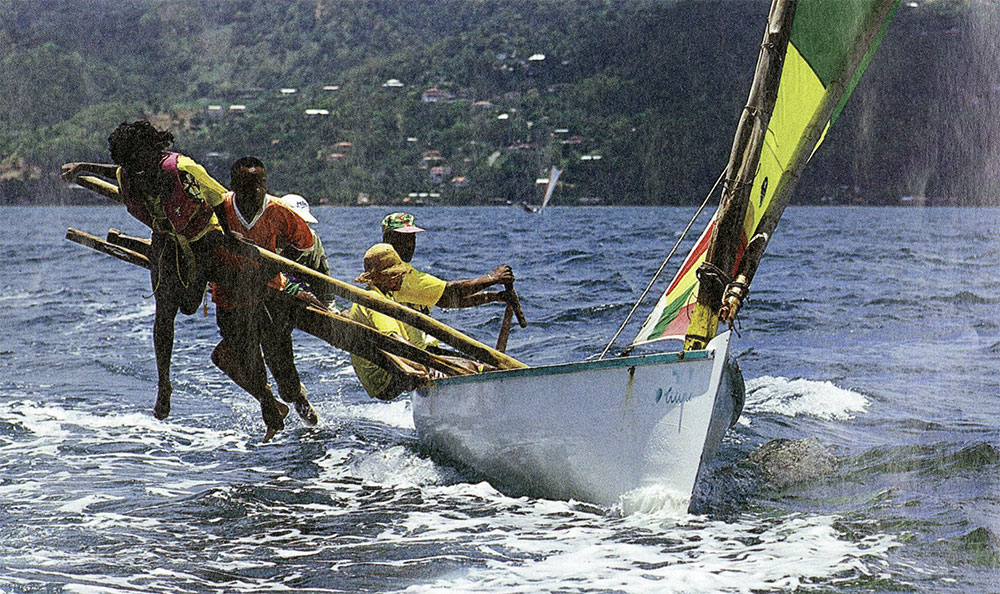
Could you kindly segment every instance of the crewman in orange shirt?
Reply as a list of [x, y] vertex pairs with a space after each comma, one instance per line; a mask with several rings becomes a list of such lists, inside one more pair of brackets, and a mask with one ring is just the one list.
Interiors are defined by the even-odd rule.
[[[317, 425], [317, 413], [307, 399], [305, 386], [301, 382], [294, 361], [291, 338], [292, 323], [288, 307], [276, 300], [251, 294], [236, 294], [226, 287], [213, 285], [213, 299], [217, 307], [217, 322], [222, 339], [212, 353], [212, 361], [237, 384], [263, 403], [274, 398], [267, 380], [267, 367], [271, 370], [277, 385], [279, 398], [292, 405], [306, 424]], [[260, 247], [294, 260], [314, 249], [314, 236], [306, 221], [277, 198], [267, 193], [265, 166], [258, 158], [244, 156], [231, 166], [231, 192], [224, 195], [222, 207], [229, 230]], [[266, 442], [283, 429], [288, 407], [278, 401], [279, 415], [270, 415], [262, 409], [267, 428]], [[272, 287], [290, 292], [302, 290], [299, 283], [289, 283], [284, 275], [280, 274], [270, 282]]]

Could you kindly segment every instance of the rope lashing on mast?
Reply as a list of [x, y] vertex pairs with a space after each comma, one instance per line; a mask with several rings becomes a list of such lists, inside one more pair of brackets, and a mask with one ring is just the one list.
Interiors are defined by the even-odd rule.
[[[723, 170], [701, 204], [699, 208], [693, 216], [667, 256], [629, 312], [622, 324], [603, 350], [597, 360], [603, 359], [616, 341], [669, 262], [693, 225], [705, 208], [727, 172]], [[627, 354], [635, 347], [631, 344], [618, 355], [623, 356]]]
[[731, 188], [733, 193], [739, 192], [743, 190], [748, 187], [752, 188], [753, 183], [753, 179], [748, 179], [741, 181], [736, 178], [725, 178], [725, 188]]
[[748, 302], [749, 286], [753, 277], [753, 271], [763, 255], [769, 239], [769, 233], [757, 233], [750, 240], [745, 250], [734, 279], [728, 283], [722, 298], [719, 314], [720, 320], [728, 323], [732, 328], [743, 302]]
[[726, 272], [712, 263], [705, 261], [699, 267], [696, 271], [696, 277], [701, 285], [708, 287], [713, 285], [719, 289], [718, 293], [723, 293], [728, 285], [732, 283], [732, 277]]

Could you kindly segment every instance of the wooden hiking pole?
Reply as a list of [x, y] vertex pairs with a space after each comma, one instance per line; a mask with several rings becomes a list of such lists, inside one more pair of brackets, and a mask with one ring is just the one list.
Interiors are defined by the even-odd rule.
[[508, 338], [511, 327], [513, 316], [513, 308], [508, 302], [504, 313], [501, 326], [496, 345], [496, 350], [500, 352], [505, 352]]
[[[268, 286], [267, 290], [271, 296], [300, 311], [295, 321], [297, 328], [328, 343], [332, 346], [353, 354], [357, 354], [380, 366], [388, 366], [384, 361], [386, 354], [406, 359], [451, 376], [469, 374], [469, 370], [444, 357], [437, 356], [399, 338], [382, 334], [375, 330], [341, 315], [318, 308], [307, 302]], [[149, 240], [122, 235], [116, 228], [108, 231], [108, 241], [70, 227], [66, 235], [67, 239], [135, 265], [150, 268], [148, 256]]]
[[496, 349], [500, 352], [505, 352], [507, 342], [513, 319], [516, 315], [520, 327], [524, 328], [528, 325], [521, 309], [519, 298], [511, 283], [505, 283], [505, 291], [507, 294], [507, 303], [498, 337]]
[[[353, 286], [345, 282], [319, 273], [252, 244], [246, 244], [257, 253], [257, 261], [275, 272], [285, 272], [311, 283], [321, 285], [336, 295], [399, 320], [423, 331], [476, 360], [501, 369], [522, 368], [526, 365], [426, 315], [388, 299]], [[77, 184], [117, 201], [122, 202], [118, 186], [91, 176], [82, 176], [75, 180]]]

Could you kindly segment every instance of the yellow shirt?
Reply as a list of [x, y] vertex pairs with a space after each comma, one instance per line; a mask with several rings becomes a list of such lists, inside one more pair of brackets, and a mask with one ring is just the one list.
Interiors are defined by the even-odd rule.
[[[350, 319], [375, 329], [382, 334], [391, 335], [408, 340], [411, 332], [417, 330], [396, 319], [355, 303], [350, 310]], [[390, 374], [385, 370], [362, 357], [352, 354], [351, 361], [357, 376], [368, 393], [373, 397], [384, 391], [389, 385], [392, 379]], [[374, 295], [378, 295], [392, 299], [389, 295], [375, 288], [370, 287], [368, 292]], [[426, 344], [420, 343], [414, 343], [423, 348]]]
[[[446, 287], [447, 282], [430, 274], [418, 271], [408, 263], [409, 269], [404, 275], [400, 289], [396, 291], [388, 292], [386, 296], [397, 302], [410, 307], [426, 315], [430, 313], [433, 307], [440, 299]], [[407, 330], [406, 339], [422, 347], [439, 344], [436, 338], [427, 336], [423, 331], [408, 325], [404, 325]]]

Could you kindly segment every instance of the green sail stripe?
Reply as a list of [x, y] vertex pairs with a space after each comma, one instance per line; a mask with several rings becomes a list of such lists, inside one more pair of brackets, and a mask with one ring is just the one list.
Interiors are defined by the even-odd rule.
[[845, 57], [850, 51], [875, 2], [874, 0], [800, 0], [796, 9], [795, 20], [791, 33], [791, 41], [817, 74], [824, 86], [828, 85], [841, 71]]
[[687, 305], [694, 290], [699, 286], [697, 282], [682, 293], [678, 295], [676, 299], [665, 306], [655, 326], [647, 333], [636, 338], [635, 342], [640, 342], [643, 340], [659, 338], [670, 324], [674, 321], [682, 308]]
[[899, 3], [897, 2], [892, 8], [888, 16], [882, 24], [881, 28], [855, 72], [846, 87], [845, 92], [841, 98], [832, 115], [829, 125], [832, 125], [836, 121], [861, 78], [867, 69], [876, 52], [898, 9]]

